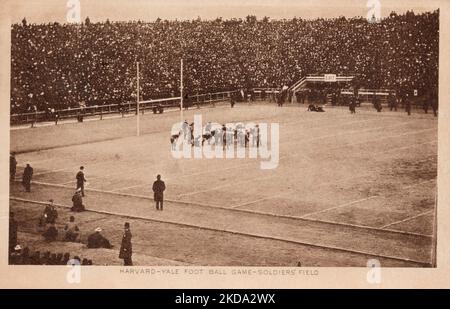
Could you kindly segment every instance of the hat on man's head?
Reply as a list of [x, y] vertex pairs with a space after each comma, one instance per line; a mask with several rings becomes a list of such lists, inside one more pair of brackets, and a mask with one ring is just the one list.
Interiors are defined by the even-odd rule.
[[102, 229], [99, 227], [98, 226], [95, 230], [95, 232], [102, 232]]
[[126, 227], [124, 228], [130, 228], [130, 223], [128, 222], [126, 222], [124, 226]]
[[49, 202], [52, 203], [55, 201], [52, 199], [50, 199]]

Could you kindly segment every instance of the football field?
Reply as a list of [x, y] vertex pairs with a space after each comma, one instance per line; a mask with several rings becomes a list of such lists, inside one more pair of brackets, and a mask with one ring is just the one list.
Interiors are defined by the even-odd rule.
[[[183, 264], [226, 266], [294, 266], [299, 262], [304, 266], [365, 266], [369, 259], [380, 259], [382, 266], [427, 267], [432, 264], [437, 167], [437, 120], [432, 114], [393, 112], [361, 108], [353, 116], [345, 107], [328, 108], [325, 113], [307, 113], [305, 104], [278, 108], [274, 104], [239, 104], [232, 110], [228, 105], [188, 110], [183, 117], [192, 123], [196, 114], [202, 116], [203, 124], [207, 122], [227, 123], [234, 122], [279, 124], [280, 144], [278, 168], [268, 170], [260, 169], [261, 159], [174, 159], [171, 153], [170, 138], [172, 125], [180, 121], [180, 113], [172, 112], [161, 115], [147, 114], [141, 117], [141, 135], [136, 137], [136, 117], [131, 117], [11, 130], [11, 151], [17, 152], [18, 180], [26, 162], [34, 167], [32, 192], [26, 194], [18, 181], [11, 186], [11, 208], [20, 215], [27, 211], [41, 212], [42, 204], [51, 198], [62, 208], [69, 206], [76, 184], [75, 176], [80, 166], [84, 166], [87, 181], [85, 204], [89, 212], [79, 215], [76, 221], [90, 229], [100, 224], [119, 247], [122, 221], [132, 219], [138, 232], [132, 243], [139, 254]], [[165, 212], [157, 212], [153, 204], [152, 183], [160, 173], [167, 186]], [[25, 219], [30, 228], [22, 231], [31, 238], [36, 232]], [[153, 263], [142, 257], [142, 263]]]

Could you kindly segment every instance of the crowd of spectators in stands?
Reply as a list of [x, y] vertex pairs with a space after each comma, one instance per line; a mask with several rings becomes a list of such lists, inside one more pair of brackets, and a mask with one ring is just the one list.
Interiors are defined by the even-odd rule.
[[11, 94], [12, 114], [33, 111], [35, 105], [39, 111], [77, 107], [84, 101], [87, 106], [116, 103], [136, 100], [136, 62], [141, 62], [141, 92], [143, 100], [179, 95], [180, 73], [180, 59], [184, 58], [185, 68], [184, 84], [186, 93], [197, 94], [257, 87], [279, 88], [285, 85], [291, 85], [305, 75], [318, 73], [355, 74], [357, 86], [366, 88], [417, 89], [421, 93], [437, 92], [438, 81], [439, 37], [439, 11], [417, 14], [410, 12], [400, 15], [394, 13], [378, 22], [371, 22], [364, 18], [345, 18], [305, 20], [301, 19], [280, 20], [260, 19], [250, 15], [246, 19], [174, 21], [157, 20], [153, 22], [113, 22], [91, 23], [88, 18], [81, 24], [28, 24], [26, 20], [21, 23], [12, 25]]

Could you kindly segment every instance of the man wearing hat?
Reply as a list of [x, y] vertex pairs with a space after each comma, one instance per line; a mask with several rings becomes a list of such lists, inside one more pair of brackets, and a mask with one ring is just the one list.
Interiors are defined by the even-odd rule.
[[156, 203], [156, 209], [161, 211], [163, 210], [163, 206], [164, 192], [166, 188], [165, 184], [161, 179], [161, 175], [158, 175], [156, 180], [153, 185], [154, 199], [154, 200]]
[[85, 183], [88, 181], [85, 179], [84, 170], [84, 166], [81, 166], [79, 171], [76, 176], [77, 184], [77, 190], [80, 189], [81, 189], [81, 193], [82, 197], [85, 197], [84, 190]]
[[105, 248], [110, 249], [113, 247], [107, 239], [102, 235], [101, 236], [102, 229], [98, 226], [93, 234], [89, 235], [87, 247], [91, 249], [100, 248]]
[[132, 245], [131, 241], [132, 235], [130, 229], [130, 225], [127, 221], [124, 226], [124, 232], [120, 249], [119, 258], [124, 260], [124, 266], [131, 266], [133, 265], [132, 260]]
[[22, 179], [22, 183], [26, 191], [27, 192], [31, 192], [31, 182], [33, 174], [33, 168], [29, 165], [31, 164], [27, 164], [25, 169], [24, 170]]

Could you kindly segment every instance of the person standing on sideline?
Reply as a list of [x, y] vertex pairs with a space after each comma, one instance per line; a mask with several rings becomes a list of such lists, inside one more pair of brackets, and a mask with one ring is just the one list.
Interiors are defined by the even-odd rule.
[[163, 206], [164, 192], [166, 189], [165, 183], [161, 180], [161, 175], [158, 175], [156, 180], [153, 185], [154, 199], [154, 200], [156, 203], [156, 209], [161, 211], [163, 210]]
[[11, 153], [10, 156], [10, 180], [12, 183], [15, 179], [17, 167], [17, 161], [15, 157], [15, 153]]
[[131, 244], [132, 235], [130, 229], [130, 225], [127, 221], [124, 226], [124, 232], [120, 249], [119, 258], [124, 260], [124, 266], [133, 266], [132, 259], [132, 242]]
[[22, 183], [26, 191], [27, 192], [31, 192], [31, 182], [33, 174], [33, 168], [29, 165], [31, 164], [27, 164], [24, 170], [22, 179]]
[[75, 189], [81, 189], [81, 193], [82, 197], [85, 197], [84, 190], [85, 183], [88, 181], [85, 179], [84, 170], [84, 166], [81, 166], [79, 171], [76, 176], [77, 184], [77, 188]]

